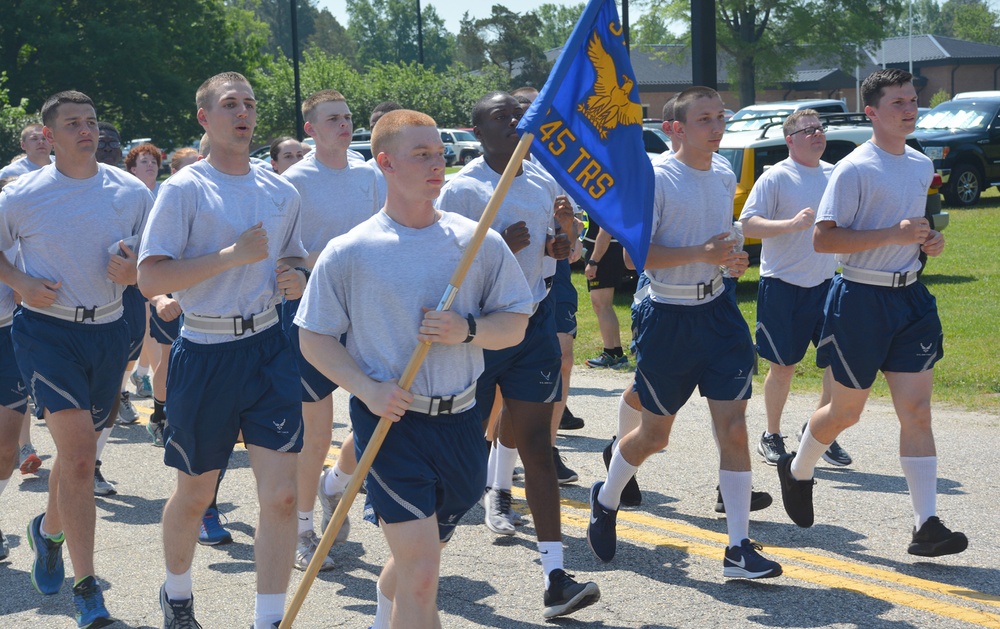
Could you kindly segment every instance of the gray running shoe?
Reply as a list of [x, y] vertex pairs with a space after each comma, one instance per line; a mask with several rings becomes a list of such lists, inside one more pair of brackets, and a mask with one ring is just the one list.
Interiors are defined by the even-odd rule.
[[153, 446], [163, 448], [164, 446], [164, 422], [156, 422], [150, 421], [147, 425], [147, 431], [153, 439]]
[[762, 435], [757, 445], [757, 450], [760, 455], [764, 457], [764, 461], [769, 465], [776, 465], [781, 455], [786, 454], [784, 442], [785, 437], [777, 433], [768, 436], [765, 431]]
[[168, 599], [165, 589], [165, 586], [161, 586], [159, 601], [161, 609], [164, 617], [163, 624], [164, 629], [202, 629], [202, 627], [194, 617], [193, 596], [189, 599], [177, 601]]
[[[310, 530], [299, 535], [294, 562], [294, 567], [299, 570], [305, 571], [317, 550], [319, 543], [319, 538], [314, 531]], [[320, 571], [332, 570], [335, 567], [333, 559], [329, 556], [324, 557]]]
[[137, 398], [152, 398], [152, 389], [149, 375], [140, 376], [134, 371], [132, 371], [129, 379], [135, 389], [135, 394]]
[[485, 495], [485, 524], [493, 533], [504, 535], [512, 535], [516, 532], [511, 520], [512, 502], [512, 496], [509, 490], [491, 488]]
[[101, 470], [101, 461], [95, 461], [94, 480], [94, 494], [102, 496], [112, 495], [117, 493], [114, 483], [107, 481], [103, 476]]
[[[327, 474], [333, 473], [333, 467], [324, 469], [321, 474], [317, 491], [318, 498], [323, 511], [322, 524], [322, 530], [325, 531], [328, 526], [339, 503], [343, 497], [343, 493], [335, 494], [331, 496], [326, 494], [324, 488]], [[344, 521], [335, 538], [334, 544], [341, 544], [347, 541], [351, 528], [349, 516], [346, 516]]]
[[118, 422], [127, 425], [134, 424], [138, 419], [138, 414], [130, 400], [130, 394], [126, 391], [121, 392], [121, 397], [118, 415]]

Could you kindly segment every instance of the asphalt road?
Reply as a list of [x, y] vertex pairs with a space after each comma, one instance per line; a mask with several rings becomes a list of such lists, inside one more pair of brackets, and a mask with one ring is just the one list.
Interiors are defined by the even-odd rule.
[[[926, 561], [906, 554], [913, 518], [897, 457], [898, 427], [890, 402], [870, 403], [860, 424], [840, 440], [855, 459], [850, 468], [819, 467], [815, 492], [816, 526], [803, 530], [791, 523], [781, 507], [775, 471], [754, 454], [754, 487], [772, 492], [776, 503], [753, 516], [750, 535], [765, 546], [764, 554], [783, 563], [784, 575], [761, 582], [724, 580], [721, 573], [726, 521], [713, 512], [718, 461], [704, 400], [694, 399], [680, 413], [669, 449], [647, 461], [638, 474], [644, 497], [643, 507], [620, 512], [618, 555], [610, 565], [595, 559], [585, 543], [588, 487], [605, 476], [600, 453], [614, 429], [618, 397], [630, 374], [580, 369], [574, 373], [570, 406], [587, 424], [583, 430], [563, 434], [557, 443], [581, 481], [561, 490], [566, 570], [601, 586], [600, 602], [571, 616], [547, 624], [541, 616], [543, 583], [530, 522], [513, 537], [499, 538], [483, 527], [481, 507], [467, 514], [444, 556], [439, 600], [443, 627], [540, 627], [554, 625], [629, 629], [659, 627], [858, 627], [919, 628], [1000, 627], [1000, 521], [997, 440], [1000, 422], [996, 417], [937, 408], [934, 413], [939, 452], [939, 514], [949, 527], [966, 532], [971, 545], [964, 554]], [[103, 457], [105, 477], [117, 483], [119, 495], [97, 498], [97, 568], [116, 627], [161, 627], [156, 594], [164, 577], [159, 524], [162, 507], [173, 486], [174, 472], [162, 465], [162, 450], [153, 448], [143, 425], [117, 428]], [[252, 539], [257, 507], [246, 451], [236, 450], [219, 501], [235, 539], [233, 545], [198, 549], [193, 566], [197, 616], [206, 629], [249, 626], [253, 612], [254, 572]], [[32, 588], [28, 577], [32, 556], [24, 535], [29, 519], [44, 509], [52, 445], [44, 428], [36, 427], [32, 438], [47, 463], [38, 477], [16, 477], [0, 498], [0, 525], [12, 545], [10, 558], [0, 563], [0, 628], [74, 628], [69, 580], [59, 595], [43, 597]], [[352, 538], [332, 551], [338, 568], [319, 575], [294, 626], [368, 628], [375, 611], [375, 581], [387, 551], [379, 530], [361, 520], [361, 498], [352, 506]], [[785, 412], [785, 433], [794, 433], [816, 402], [808, 396], [793, 396]], [[749, 430], [758, 435], [764, 425], [761, 396], [750, 401]], [[336, 440], [345, 435], [346, 397], [337, 396]], [[516, 508], [527, 513], [522, 483], [515, 484]], [[294, 572], [290, 592], [298, 585], [302, 573]]]

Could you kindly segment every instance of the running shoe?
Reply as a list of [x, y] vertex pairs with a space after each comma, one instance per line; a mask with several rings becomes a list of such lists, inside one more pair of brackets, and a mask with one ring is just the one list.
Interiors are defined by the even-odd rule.
[[165, 586], [161, 586], [159, 602], [164, 617], [163, 624], [164, 629], [202, 629], [202, 627], [195, 618], [194, 614], [193, 597], [188, 599], [177, 601], [168, 599], [165, 588]]
[[803, 481], [795, 479], [791, 473], [791, 464], [795, 454], [785, 454], [780, 457], [776, 466], [779, 479], [783, 503], [786, 512], [795, 524], [804, 528], [812, 527], [814, 520], [814, 515], [812, 495], [814, 480], [810, 479]]
[[[294, 567], [299, 570], [305, 571], [317, 550], [320, 540], [314, 531], [310, 530], [303, 533], [299, 534], [295, 556]], [[330, 570], [335, 567], [333, 559], [329, 556], [324, 556], [320, 571]]]
[[620, 356], [614, 356], [607, 352], [602, 352], [598, 357], [586, 360], [587, 367], [598, 368], [619, 368], [628, 365], [628, 357], [624, 355]]
[[617, 540], [616, 531], [617, 510], [610, 510], [601, 505], [598, 499], [600, 488], [604, 485], [604, 481], [598, 481], [592, 487], [590, 493], [590, 504], [591, 514], [586, 536], [588, 544], [594, 554], [601, 560], [608, 563], [615, 557]]
[[158, 422], [150, 421], [147, 425], [147, 431], [153, 439], [153, 443], [154, 447], [164, 447], [164, 422]]
[[50, 595], [58, 593], [62, 586], [65, 575], [65, 570], [61, 552], [63, 541], [56, 542], [43, 535], [40, 528], [44, 513], [31, 520], [28, 526], [27, 533], [29, 545], [34, 552], [35, 557], [30, 577], [32, 583], [40, 594]]
[[[847, 466], [852, 463], [852, 457], [834, 440], [821, 457], [829, 464], [840, 467]], [[800, 441], [808, 423], [808, 419], [802, 426], [798, 435]]]
[[557, 447], [552, 447], [553, 457], [557, 478], [557, 480], [560, 485], [576, 482], [579, 477], [577, 473], [568, 467], [565, 462], [565, 458], [560, 455]]
[[567, 406], [564, 409], [561, 419], [560, 418], [559, 430], [578, 430], [584, 428], [585, 424], [584, 419], [574, 416]]
[[73, 587], [73, 601], [77, 612], [76, 617], [79, 629], [95, 629], [107, 626], [114, 622], [105, 606], [101, 587], [93, 576], [88, 576]]
[[[772, 497], [768, 492], [760, 491], [751, 491], [750, 512], [764, 509], [770, 506], [773, 501]], [[717, 485], [717, 501], [714, 508], [715, 512], [725, 514], [726, 512], [724, 502], [722, 496], [720, 487]]]
[[0, 530], [0, 560], [6, 559], [9, 555], [10, 547], [7, 539], [5, 535]]
[[40, 469], [42, 462], [32, 444], [29, 443], [22, 446], [19, 451], [19, 467], [21, 475], [34, 474]]
[[782, 567], [776, 562], [765, 558], [758, 553], [762, 548], [762, 546], [747, 539], [742, 539], [740, 546], [726, 547], [724, 561], [724, 576], [728, 578], [753, 579], [778, 577], [782, 572]]
[[205, 512], [201, 522], [198, 543], [207, 546], [224, 545], [233, 542], [232, 535], [225, 529], [220, 519], [220, 514], [216, 508], [209, 507]]
[[135, 423], [138, 419], [138, 414], [133, 405], [130, 399], [130, 394], [126, 391], [121, 392], [120, 404], [118, 414], [118, 422], [125, 425], [130, 425]]
[[762, 434], [757, 446], [757, 451], [763, 457], [766, 464], [771, 465], [776, 465], [780, 456], [787, 453], [784, 444], [785, 437], [778, 433], [768, 436], [766, 432]]
[[[324, 469], [320, 477], [317, 493], [323, 513], [322, 522], [322, 530], [325, 532], [331, 520], [336, 509], [344, 495], [342, 492], [332, 495], [325, 494], [325, 479], [327, 475], [333, 473], [333, 467]], [[347, 541], [351, 528], [350, 519], [347, 515], [334, 540], [334, 544], [341, 544]]]
[[94, 481], [94, 494], [100, 496], [113, 495], [117, 493], [114, 483], [107, 481], [103, 476], [101, 469], [102, 464], [99, 460], [95, 462]]
[[918, 530], [914, 527], [912, 541], [908, 548], [909, 554], [927, 557], [934, 557], [963, 552], [968, 547], [968, 539], [963, 533], [950, 531], [937, 516], [931, 516]]
[[511, 521], [512, 501], [512, 496], [509, 490], [491, 488], [485, 495], [485, 524], [493, 533], [504, 535], [512, 535], [516, 532]]
[[594, 582], [579, 583], [574, 580], [572, 575], [567, 574], [563, 569], [555, 569], [549, 573], [549, 585], [544, 594], [544, 605], [543, 618], [552, 618], [569, 614], [594, 604], [600, 599], [600, 590]]
[[[640, 506], [642, 501], [642, 495], [634, 474], [624, 488], [620, 497], [620, 502], [621, 506], [630, 507]], [[606, 470], [609, 468], [611, 459], [613, 454], [613, 450], [616, 437], [612, 437], [611, 441], [605, 448], [602, 453], [604, 463]]]
[[135, 389], [135, 397], [143, 399], [152, 397], [152, 389], [149, 375], [139, 376], [136, 371], [132, 371], [129, 379]]

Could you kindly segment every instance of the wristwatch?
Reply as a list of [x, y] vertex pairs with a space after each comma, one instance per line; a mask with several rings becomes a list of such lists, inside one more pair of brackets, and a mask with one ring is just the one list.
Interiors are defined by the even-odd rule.
[[586, 266], [588, 266], [592, 265], [597, 266], [599, 265], [599, 260], [590, 259], [586, 262]]
[[471, 343], [475, 337], [476, 333], [476, 321], [473, 315], [469, 313], [466, 318], [468, 323], [468, 335], [462, 343]]

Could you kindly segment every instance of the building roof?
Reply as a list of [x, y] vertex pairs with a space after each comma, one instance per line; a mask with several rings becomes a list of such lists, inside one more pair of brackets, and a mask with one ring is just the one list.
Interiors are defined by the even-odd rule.
[[[917, 62], [957, 62], [990, 59], [1000, 62], [1000, 46], [968, 41], [945, 36], [921, 34], [912, 36], [912, 61]], [[872, 64], [879, 65], [883, 63], [890, 65], [904, 64], [910, 62], [910, 37], [903, 36], [885, 39], [880, 47], [872, 51], [865, 51]]]

